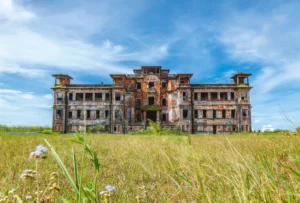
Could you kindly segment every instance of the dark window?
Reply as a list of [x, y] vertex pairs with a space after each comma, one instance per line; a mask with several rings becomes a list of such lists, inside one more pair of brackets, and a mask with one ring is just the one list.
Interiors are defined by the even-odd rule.
[[100, 117], [100, 110], [96, 110], [96, 119], [99, 119]]
[[162, 88], [165, 89], [166, 87], [166, 82], [162, 82]]
[[203, 110], [203, 118], [207, 118], [207, 110]]
[[241, 95], [241, 100], [247, 100], [248, 98], [247, 92], [242, 92]]
[[194, 100], [198, 100], [198, 93], [196, 91], [194, 94]]
[[235, 132], [237, 131], [237, 129], [236, 125], [232, 125], [232, 131]]
[[240, 84], [244, 84], [245, 83], [244, 80], [246, 78], [239, 78], [239, 82]]
[[222, 110], [222, 118], [226, 118], [226, 110]]
[[154, 97], [148, 97], [148, 105], [154, 105]]
[[235, 110], [231, 110], [231, 118], [235, 118]]
[[110, 97], [110, 94], [109, 93], [105, 93], [105, 100], [108, 101], [109, 101]]
[[142, 100], [138, 99], [136, 101], [136, 109], [140, 109], [141, 107], [141, 101]]
[[216, 110], [213, 110], [213, 118], [216, 118]]
[[182, 80], [179, 82], [182, 84], [188, 84], [188, 81]]
[[167, 121], [167, 117], [166, 113], [163, 113], [162, 116], [162, 121], [165, 122]]
[[214, 101], [218, 100], [218, 93], [211, 93], [211, 100]]
[[120, 92], [116, 92], [115, 95], [115, 101], [120, 101], [121, 99], [121, 93]]
[[56, 119], [58, 120], [62, 120], [63, 116], [63, 111], [61, 110], [57, 110], [56, 113]]
[[81, 110], [77, 110], [77, 118], [81, 118]]
[[57, 93], [57, 102], [62, 102], [63, 100], [63, 93]]
[[235, 98], [235, 93], [233, 92], [229, 93], [231, 94], [231, 100], [234, 100]]
[[105, 110], [105, 118], [108, 118], [109, 116], [109, 110]]
[[149, 82], [148, 86], [149, 84], [149, 88], [154, 88], [154, 82]]
[[72, 111], [69, 111], [68, 114], [68, 118], [72, 118]]
[[99, 100], [97, 101], [102, 100], [103, 96], [102, 98], [102, 93], [95, 93], [95, 100]]
[[92, 101], [93, 99], [93, 93], [86, 93], [86, 97], [85, 100], [88, 101]]
[[188, 110], [183, 110], [183, 118], [188, 118]]
[[73, 93], [69, 93], [69, 101], [72, 101], [73, 99]]
[[223, 132], [226, 132], [227, 130], [227, 126], [225, 125], [223, 125]]
[[247, 109], [243, 109], [242, 112], [242, 114], [243, 118], [247, 118], [248, 116], [248, 110]]
[[115, 119], [121, 119], [121, 113], [119, 109], [116, 109], [115, 112]]
[[188, 100], [188, 96], [187, 92], [183, 92], [183, 100]]
[[194, 110], [194, 118], [198, 118], [198, 110]]
[[89, 119], [91, 118], [90, 111], [91, 110], [87, 110], [86, 113], [86, 118]]
[[137, 115], [137, 122], [141, 122], [142, 120], [142, 116], [139, 112]]
[[229, 100], [228, 99], [227, 93], [220, 93], [220, 99], [223, 101]]
[[203, 101], [207, 101], [208, 99], [208, 93], [201, 93], [201, 100]]
[[76, 93], [76, 101], [82, 101], [83, 99], [83, 93]]
[[137, 89], [141, 89], [141, 83], [139, 82], [137, 82]]
[[166, 106], [167, 104], [166, 103], [166, 99], [162, 99], [162, 106]]

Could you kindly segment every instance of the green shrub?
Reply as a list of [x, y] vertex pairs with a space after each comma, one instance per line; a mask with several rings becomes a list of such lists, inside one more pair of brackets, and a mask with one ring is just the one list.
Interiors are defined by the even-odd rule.
[[100, 133], [104, 132], [105, 129], [103, 125], [95, 125], [97, 126], [92, 126], [90, 130], [91, 130], [92, 133]]

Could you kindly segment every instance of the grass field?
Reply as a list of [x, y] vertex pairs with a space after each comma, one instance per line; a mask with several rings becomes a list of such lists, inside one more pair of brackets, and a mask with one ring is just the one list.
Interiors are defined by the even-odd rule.
[[[253, 133], [251, 134], [241, 134], [213, 136], [195, 135], [187, 136], [107, 135], [86, 135], [86, 141], [97, 152], [101, 166], [99, 175], [97, 179], [99, 187], [97, 193], [104, 190], [107, 184], [115, 186], [116, 190], [105, 196], [98, 196], [102, 202], [300, 202], [300, 137], [291, 134], [277, 133], [259, 134]], [[39, 143], [46, 146], [44, 139], [51, 143], [73, 177], [72, 147], [77, 155], [79, 165], [83, 147], [70, 141], [75, 135], [63, 135], [59, 134], [41, 135], [8, 136], [0, 132], [0, 189], [2, 197], [16, 194], [26, 202], [26, 198], [33, 196], [27, 202], [33, 201], [37, 195], [37, 186], [41, 192], [39, 196], [48, 197], [48, 202], [61, 202], [63, 198], [75, 203], [75, 195], [67, 180], [50, 151], [47, 159], [31, 160], [29, 155]], [[26, 168], [36, 170], [36, 166], [38, 171], [36, 179], [24, 180], [19, 177]], [[91, 180], [94, 169], [90, 161], [84, 162], [86, 170], [82, 182], [86, 183]], [[48, 190], [55, 183], [60, 190]], [[54, 172], [58, 172], [58, 178], [52, 174]], [[12, 188], [16, 191], [8, 193]]]

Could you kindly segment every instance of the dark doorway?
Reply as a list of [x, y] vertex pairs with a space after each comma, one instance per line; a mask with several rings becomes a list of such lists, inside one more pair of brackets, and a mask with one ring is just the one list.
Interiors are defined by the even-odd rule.
[[217, 126], [215, 124], [213, 127], [213, 134], [217, 134]]
[[156, 122], [157, 118], [157, 114], [156, 111], [147, 111], [146, 113], [147, 117], [147, 121], [149, 119], [155, 122]]

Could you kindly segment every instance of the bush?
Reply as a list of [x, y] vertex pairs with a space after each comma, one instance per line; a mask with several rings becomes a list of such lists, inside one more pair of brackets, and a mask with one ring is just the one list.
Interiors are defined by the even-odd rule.
[[100, 133], [104, 132], [105, 129], [103, 125], [95, 125], [97, 126], [92, 126], [91, 128], [91, 132], [94, 133]]

